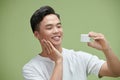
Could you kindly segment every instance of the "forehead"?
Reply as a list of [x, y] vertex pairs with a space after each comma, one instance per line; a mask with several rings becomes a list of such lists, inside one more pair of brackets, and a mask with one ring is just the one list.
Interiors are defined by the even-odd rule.
[[51, 15], [46, 15], [41, 22], [41, 25], [46, 24], [51, 24], [60, 23], [60, 21], [58, 17], [54, 14], [49, 14]]

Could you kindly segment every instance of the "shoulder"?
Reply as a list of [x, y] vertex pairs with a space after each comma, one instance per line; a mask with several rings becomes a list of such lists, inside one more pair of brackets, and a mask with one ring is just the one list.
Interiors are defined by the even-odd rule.
[[53, 61], [47, 57], [43, 57], [39, 55], [36, 56], [28, 62], [23, 66], [23, 70], [28, 69], [26, 70], [31, 69], [39, 69], [39, 70], [44, 68], [45, 66], [49, 64], [53, 64]]
[[46, 78], [44, 74], [45, 66], [44, 68], [45, 64], [44, 65], [45, 61], [48, 61], [47, 58], [43, 58], [38, 55], [32, 59], [24, 65], [22, 69], [22, 73], [25, 79], [28, 80], [28, 79], [31, 80], [39, 80], [37, 79], [42, 80], [44, 79], [42, 78]]
[[33, 69], [32, 68], [34, 67], [36, 67], [34, 66], [38, 64], [36, 63], [40, 60], [38, 60], [38, 56], [36, 56], [29, 61], [23, 66], [23, 70]]
[[[32, 70], [33, 68], [33, 70], [37, 68], [39, 68], [39, 70], [43, 65], [44, 67], [44, 62], [46, 61], [50, 61], [48, 60], [50, 59], [42, 57], [38, 55], [36, 56], [26, 63], [23, 67], [23, 71], [26, 70]], [[41, 64], [42, 66], [40, 66]]]

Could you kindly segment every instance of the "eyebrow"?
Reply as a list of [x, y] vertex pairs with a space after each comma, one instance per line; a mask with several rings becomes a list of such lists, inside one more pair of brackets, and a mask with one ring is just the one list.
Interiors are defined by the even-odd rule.
[[[46, 24], [45, 26], [47, 27], [48, 26], [52, 26], [54, 24]], [[60, 22], [55, 25], [61, 25], [61, 22]]]
[[58, 23], [57, 24], [57, 25], [61, 25], [61, 22], [60, 22]]

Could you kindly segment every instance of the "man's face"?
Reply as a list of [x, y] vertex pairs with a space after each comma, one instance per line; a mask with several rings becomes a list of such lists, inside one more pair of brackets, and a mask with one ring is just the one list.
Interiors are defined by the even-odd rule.
[[61, 23], [57, 16], [53, 14], [52, 14], [45, 16], [41, 22], [39, 26], [39, 31], [38, 32], [39, 36], [39, 40], [45, 39], [48, 40], [55, 46], [61, 45], [63, 35], [63, 31], [62, 28]]

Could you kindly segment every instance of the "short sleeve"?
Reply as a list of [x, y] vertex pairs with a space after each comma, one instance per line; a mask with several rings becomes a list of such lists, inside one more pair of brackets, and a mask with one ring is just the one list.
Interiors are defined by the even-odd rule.
[[99, 72], [101, 68], [101, 67], [105, 61], [100, 59], [96, 56], [92, 55], [90, 55], [90, 56], [87, 61], [88, 61], [87, 64], [87, 74], [89, 75], [90, 74], [94, 74], [98, 76], [99, 76]]
[[76, 52], [76, 53], [80, 62], [82, 63], [82, 67], [85, 71], [86, 75], [94, 74], [95, 75], [99, 77], [99, 72], [102, 66], [105, 62], [105, 61], [100, 59], [96, 56], [86, 52], [80, 51]]

